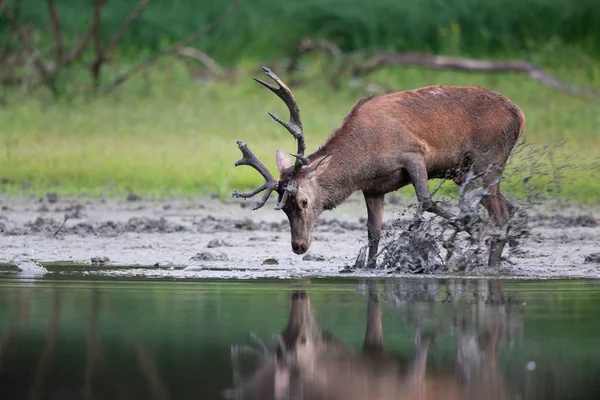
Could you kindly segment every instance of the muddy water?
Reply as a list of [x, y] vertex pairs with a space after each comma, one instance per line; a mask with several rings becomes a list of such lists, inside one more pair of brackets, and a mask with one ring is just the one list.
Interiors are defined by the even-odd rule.
[[[600, 339], [600, 282], [587, 280], [513, 281], [408, 279], [362, 280], [227, 281], [101, 278], [85, 279], [54, 275], [34, 279], [6, 273], [0, 280], [0, 398], [5, 399], [120, 399], [217, 399], [224, 395], [245, 398], [309, 398], [310, 373], [326, 376], [336, 371], [354, 372], [351, 381], [358, 387], [397, 388], [378, 397], [372, 392], [357, 392], [348, 397], [333, 376], [319, 389], [321, 398], [412, 398], [404, 388], [419, 355], [426, 361], [419, 385], [438, 391], [437, 398], [597, 399], [600, 394]], [[285, 358], [275, 351], [275, 338], [295, 316], [294, 300], [306, 302], [300, 328], [330, 332], [310, 351], [294, 343], [289, 328], [285, 337]], [[362, 349], [367, 322], [376, 328], [378, 314], [383, 328], [383, 345], [374, 357]], [[268, 363], [285, 360], [283, 372], [269, 378]], [[310, 353], [313, 361], [308, 374], [299, 362]], [[336, 352], [329, 351], [328, 343], [335, 343]], [[392, 382], [382, 382], [392, 372]]]

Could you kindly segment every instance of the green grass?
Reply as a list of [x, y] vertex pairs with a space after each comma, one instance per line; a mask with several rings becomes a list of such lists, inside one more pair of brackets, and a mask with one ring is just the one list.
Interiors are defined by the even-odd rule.
[[[241, 73], [237, 81], [210, 85], [190, 79], [185, 67], [177, 61], [166, 60], [163, 64], [130, 81], [119, 92], [89, 98], [75, 97], [54, 100], [39, 93], [36, 97], [5, 93], [9, 106], [0, 110], [0, 176], [11, 182], [0, 186], [4, 192], [21, 193], [24, 181], [31, 184], [28, 192], [41, 193], [51, 190], [61, 193], [82, 194], [116, 194], [131, 191], [151, 196], [163, 196], [215, 192], [226, 197], [233, 188], [244, 189], [260, 183], [261, 177], [252, 168], [232, 166], [240, 155], [235, 142], [241, 138], [273, 171], [276, 147], [292, 152], [295, 146], [290, 134], [268, 117], [267, 110], [287, 118], [287, 110], [278, 98], [251, 80], [250, 76], [260, 76], [259, 72]], [[526, 148], [515, 157], [508, 175], [512, 175], [505, 186], [514, 195], [530, 195], [532, 190], [560, 198], [597, 205], [600, 193], [598, 150], [600, 143], [600, 103], [557, 92], [525, 77], [508, 74], [486, 75], [394, 68], [380, 70], [365, 80], [401, 90], [433, 84], [481, 85], [503, 93], [522, 107], [527, 117]], [[361, 87], [331, 91], [314, 68], [306, 73], [312, 79], [310, 84], [293, 88], [302, 112], [308, 151], [314, 151], [339, 124], [354, 102], [367, 94]], [[555, 70], [561, 77], [600, 87], [600, 64], [590, 69]], [[534, 176], [525, 184], [521, 182], [528, 175]]]

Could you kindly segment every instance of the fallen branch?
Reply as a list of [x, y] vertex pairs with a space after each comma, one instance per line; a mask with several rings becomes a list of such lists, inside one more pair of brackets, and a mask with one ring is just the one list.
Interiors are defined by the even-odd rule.
[[288, 76], [290, 76], [298, 69], [300, 57], [305, 54], [316, 51], [323, 50], [330, 54], [334, 61], [336, 70], [340, 68], [344, 59], [344, 54], [335, 43], [324, 39], [318, 39], [304, 38], [291, 56], [286, 71]]
[[346, 58], [344, 54], [335, 43], [324, 39], [318, 39], [314, 40], [310, 38], [303, 39], [290, 58], [286, 71], [291, 80], [293, 81], [293, 74], [298, 70], [300, 57], [305, 54], [317, 51], [325, 51], [333, 58], [334, 66], [332, 73], [330, 75], [330, 84], [335, 88], [339, 88], [339, 82], [341, 75], [346, 71]]
[[208, 24], [159, 52], [142, 61], [128, 70], [120, 74], [108, 85], [103, 89], [108, 92], [118, 87], [131, 77], [143, 70], [151, 66], [164, 56], [177, 53], [178, 49], [186, 46], [200, 37], [212, 31], [216, 28], [239, 8], [243, 2], [243, 0], [236, 0]]
[[354, 76], [362, 76], [370, 73], [377, 69], [387, 65], [417, 66], [435, 69], [446, 69], [475, 72], [497, 73], [512, 72], [525, 74], [546, 86], [554, 88], [558, 90], [573, 94], [597, 97], [599, 96], [598, 92], [591, 88], [574, 85], [562, 81], [548, 74], [540, 68], [530, 63], [519, 61], [490, 61], [432, 55], [423, 53], [382, 53], [374, 56], [367, 60], [364, 64], [354, 67], [353, 72]]
[[191, 58], [200, 62], [217, 77], [221, 77], [225, 75], [224, 69], [211, 57], [207, 54], [197, 49], [189, 47], [182, 47], [177, 50], [177, 55], [184, 57]]

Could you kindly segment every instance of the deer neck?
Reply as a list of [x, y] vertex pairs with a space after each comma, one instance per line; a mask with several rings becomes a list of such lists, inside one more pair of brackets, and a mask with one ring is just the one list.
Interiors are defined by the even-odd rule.
[[353, 193], [358, 190], [361, 190], [363, 177], [365, 176], [360, 165], [346, 159], [343, 155], [339, 155], [332, 151], [330, 166], [324, 173], [317, 178], [317, 182], [322, 197], [325, 210], [330, 210], [336, 207], [343, 202]]

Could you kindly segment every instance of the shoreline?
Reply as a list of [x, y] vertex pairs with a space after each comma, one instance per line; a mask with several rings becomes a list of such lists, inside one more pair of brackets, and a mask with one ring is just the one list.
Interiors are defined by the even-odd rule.
[[[353, 264], [360, 248], [366, 244], [366, 212], [362, 198], [354, 195], [340, 207], [322, 214], [313, 234], [314, 240], [308, 255], [300, 256], [293, 254], [290, 247], [288, 222], [283, 212], [273, 210], [270, 203], [259, 211], [250, 211], [251, 201], [180, 198], [129, 201], [75, 197], [0, 196], [0, 249], [0, 263], [18, 265], [41, 263], [78, 263], [88, 267], [80, 270], [69, 268], [49, 274], [77, 273], [86, 276], [137, 276], [151, 278], [193, 279], [312, 278], [317, 277], [348, 278], [392, 277], [460, 279], [521, 279], [600, 278], [600, 262], [585, 262], [585, 258], [600, 251], [600, 211], [575, 204], [556, 211], [548, 206], [534, 207], [527, 209], [529, 234], [520, 240], [518, 248], [504, 250], [507, 258], [497, 272], [480, 267], [469, 273], [410, 274], [380, 270], [360, 270], [349, 273], [339, 273], [340, 269]], [[384, 222], [389, 236], [394, 234], [390, 224], [414, 213], [414, 201], [393, 196], [386, 204]]]

